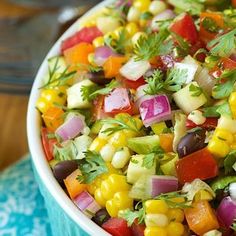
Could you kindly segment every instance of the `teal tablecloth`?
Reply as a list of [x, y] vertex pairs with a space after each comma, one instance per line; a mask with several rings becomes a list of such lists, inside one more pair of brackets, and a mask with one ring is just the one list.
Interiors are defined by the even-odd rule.
[[47, 212], [44, 205], [44, 201], [41, 195], [37, 184], [34, 178], [33, 172], [30, 159], [26, 157], [19, 162], [7, 169], [0, 173], [0, 236], [51, 236], [51, 230], [48, 217]]

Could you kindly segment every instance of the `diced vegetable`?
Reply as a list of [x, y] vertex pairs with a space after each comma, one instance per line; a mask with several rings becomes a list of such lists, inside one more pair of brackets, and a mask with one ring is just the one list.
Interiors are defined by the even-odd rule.
[[166, 152], [172, 152], [173, 150], [173, 144], [174, 134], [170, 133], [167, 133], [163, 134], [163, 133], [159, 135], [160, 141], [160, 147]]
[[218, 121], [217, 128], [219, 128], [227, 130], [231, 132], [232, 133], [236, 133], [236, 120], [233, 119], [227, 116], [221, 116], [219, 120]]
[[197, 41], [198, 37], [198, 33], [192, 17], [187, 13], [182, 13], [182, 14], [175, 18], [174, 22], [172, 23], [170, 27], [170, 31], [175, 33], [179, 35], [192, 44], [195, 44]]
[[205, 148], [201, 150], [200, 150], [189, 155], [179, 160], [176, 164], [176, 170], [178, 179], [181, 184], [183, 184], [187, 182], [191, 182], [195, 179], [198, 178], [202, 180], [205, 180], [211, 178], [216, 177], [218, 173], [218, 166], [216, 162], [210, 152]]
[[213, 210], [210, 205], [207, 201], [197, 201], [199, 202], [195, 202], [192, 204], [192, 208], [189, 208], [185, 209], [185, 216], [188, 223], [190, 229], [195, 233], [199, 235], [202, 235], [207, 232], [211, 230], [217, 229], [219, 228], [219, 224]]
[[67, 106], [69, 109], [78, 108], [88, 108], [92, 106], [92, 103], [88, 101], [89, 100], [83, 98], [82, 94], [81, 89], [83, 86], [93, 86], [94, 84], [94, 83], [87, 79], [85, 80], [84, 80], [75, 84], [68, 89], [67, 90]]
[[217, 216], [221, 224], [228, 228], [231, 226], [234, 221], [236, 217], [236, 203], [232, 198], [228, 196], [228, 197], [223, 198], [216, 212], [217, 212]]
[[236, 198], [236, 182], [232, 183], [229, 185], [230, 198], [231, 197], [235, 202]]
[[168, 98], [166, 95], [158, 95], [154, 96], [145, 96], [140, 99], [139, 104], [139, 108], [140, 114], [144, 124], [146, 127], [150, 126], [155, 123], [162, 121], [169, 120], [171, 119], [171, 110]]
[[145, 156], [143, 155], [135, 155], [133, 156], [132, 156], [131, 160], [129, 163], [127, 171], [127, 179], [128, 183], [130, 183], [134, 184], [140, 176], [145, 175], [154, 175], [156, 171], [155, 172], [156, 167], [156, 163], [154, 162], [152, 167], [150, 168], [149, 169], [144, 166], [143, 165], [143, 160]]
[[81, 174], [81, 173], [79, 169], [77, 169], [64, 179], [64, 182], [67, 190], [71, 199], [73, 199], [81, 193], [86, 190], [87, 186], [86, 184], [83, 184], [79, 182], [77, 178], [79, 174], [80, 176]]
[[147, 61], [135, 61], [134, 57], [133, 59], [132, 57], [127, 63], [120, 68], [120, 74], [126, 78], [133, 81], [136, 81], [142, 77], [151, 67], [150, 63]]
[[129, 97], [127, 89], [123, 88], [117, 88], [113, 90], [109, 95], [105, 96], [104, 103], [104, 110], [106, 113], [115, 114], [123, 112], [130, 113], [132, 113], [132, 107]]
[[91, 219], [97, 211], [101, 209], [101, 208], [95, 200], [88, 192], [84, 191], [83, 190], [74, 200], [74, 202], [82, 212], [86, 215]]
[[119, 18], [114, 17], [110, 16], [102, 16], [98, 17], [96, 22], [97, 24], [98, 29], [104, 34], [105, 34], [114, 30], [120, 26]]
[[56, 134], [57, 135], [64, 141], [74, 138], [79, 134], [80, 134], [83, 129], [84, 129], [85, 125], [84, 116], [77, 114], [78, 115], [73, 115], [68, 119], [59, 127], [57, 129], [55, 132]]
[[102, 225], [102, 228], [106, 230], [108, 232], [114, 236], [132, 236], [132, 234], [131, 230], [128, 226], [126, 220], [119, 218], [112, 218], [110, 219]]
[[[204, 94], [200, 91], [199, 90], [200, 88], [197, 82], [193, 82], [189, 84], [182, 89], [175, 93], [173, 95], [174, 100], [178, 106], [180, 108], [187, 114], [194, 110], [195, 110], [199, 108], [207, 102], [207, 100]], [[195, 97], [194, 92], [191, 91], [191, 88], [193, 88], [199, 91], [198, 95], [197, 92]], [[186, 102], [187, 101], [189, 102]]]
[[74, 144], [77, 150], [76, 160], [77, 159], [83, 159], [85, 157], [85, 153], [88, 149], [92, 142], [92, 138], [87, 135], [82, 135], [74, 139]]
[[176, 176], [176, 171], [175, 169], [176, 163], [179, 159], [178, 155], [174, 153], [167, 153], [169, 154], [165, 154], [163, 159], [162, 160], [160, 167], [161, 170], [165, 175]]
[[128, 140], [128, 144], [127, 144], [130, 149], [135, 152], [139, 154], [147, 154], [152, 152], [155, 151], [155, 148], [159, 147], [160, 141], [159, 136], [157, 135], [152, 135], [154, 136], [149, 136], [139, 137], [129, 138]]
[[95, 64], [99, 66], [103, 66], [103, 65], [107, 59], [111, 56], [115, 55], [115, 54], [111, 48], [107, 46], [100, 46], [102, 47], [98, 47], [95, 49], [94, 56], [94, 60]]

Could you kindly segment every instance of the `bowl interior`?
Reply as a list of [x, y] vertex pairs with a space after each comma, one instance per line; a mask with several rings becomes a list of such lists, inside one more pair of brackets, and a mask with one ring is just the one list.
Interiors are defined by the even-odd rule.
[[105, 0], [90, 10], [70, 27], [54, 45], [47, 55], [42, 64], [38, 72], [32, 88], [30, 97], [29, 101], [27, 117], [27, 132], [29, 147], [32, 156], [32, 160], [39, 177], [44, 186], [50, 193], [55, 200], [70, 218], [77, 224], [85, 231], [91, 235], [97, 235], [104, 236], [109, 234], [84, 215], [73, 203], [60, 186], [55, 179], [49, 166], [46, 160], [44, 152], [42, 147], [40, 135], [40, 127], [41, 125], [39, 112], [35, 109], [35, 105], [38, 98], [40, 94], [40, 90], [38, 88], [42, 85], [42, 81], [48, 69], [47, 60], [49, 58], [60, 54], [60, 45], [62, 40], [70, 36], [80, 28], [80, 25], [89, 20], [91, 16], [98, 12], [104, 7], [112, 3], [114, 0]]

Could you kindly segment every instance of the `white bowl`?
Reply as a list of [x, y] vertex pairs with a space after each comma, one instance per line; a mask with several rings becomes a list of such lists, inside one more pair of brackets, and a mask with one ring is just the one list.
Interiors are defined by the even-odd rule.
[[110, 235], [83, 214], [73, 203], [63, 190], [55, 179], [49, 166], [45, 156], [41, 142], [40, 133], [40, 117], [39, 112], [35, 109], [35, 105], [40, 93], [39, 87], [42, 86], [42, 80], [48, 69], [47, 59], [60, 54], [60, 47], [62, 40], [70, 36], [80, 28], [81, 23], [87, 21], [95, 13], [113, 2], [112, 0], [107, 0], [102, 2], [90, 10], [70, 27], [54, 45], [44, 60], [38, 72], [35, 80], [32, 89], [29, 101], [27, 117], [27, 131], [29, 147], [32, 157], [33, 164], [37, 181], [39, 183], [40, 189], [44, 197], [52, 228], [53, 235], [58, 236], [71, 236], [88, 235], [105, 236]]

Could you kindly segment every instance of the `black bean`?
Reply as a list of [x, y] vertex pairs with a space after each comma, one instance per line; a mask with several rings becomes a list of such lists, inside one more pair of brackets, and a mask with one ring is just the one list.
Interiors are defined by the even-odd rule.
[[177, 147], [177, 152], [179, 156], [179, 157], [183, 157], [201, 149], [205, 147], [206, 145], [205, 140], [206, 136], [204, 128], [193, 132], [191, 132], [185, 135], [180, 141]]
[[99, 71], [97, 72], [92, 72], [88, 73], [88, 78], [93, 82], [99, 85], [103, 85], [107, 84], [112, 80], [105, 79], [104, 71]]
[[62, 186], [64, 185], [64, 181], [63, 180], [74, 171], [78, 168], [78, 165], [76, 161], [74, 160], [68, 160], [66, 161], [62, 161], [58, 163], [54, 166], [53, 171], [54, 176], [57, 180]]
[[96, 213], [94, 217], [92, 219], [95, 223], [101, 226], [101, 225], [110, 219], [110, 216], [105, 208], [101, 209], [97, 212]]

